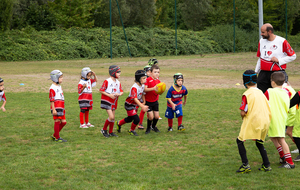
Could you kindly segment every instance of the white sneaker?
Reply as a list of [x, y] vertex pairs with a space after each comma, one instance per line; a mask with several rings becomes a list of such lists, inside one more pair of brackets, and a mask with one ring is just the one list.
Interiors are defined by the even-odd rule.
[[90, 128], [85, 124], [80, 124], [80, 128]]
[[159, 120], [161, 120], [162, 119], [159, 115]]
[[94, 127], [94, 125], [92, 125], [92, 124], [88, 122], [86, 125], [88, 127]]
[[291, 151], [291, 153], [299, 153], [299, 149], [295, 149], [294, 151]]

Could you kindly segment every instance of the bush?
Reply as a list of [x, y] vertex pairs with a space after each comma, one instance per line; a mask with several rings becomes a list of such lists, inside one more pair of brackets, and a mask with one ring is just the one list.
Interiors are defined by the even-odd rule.
[[[57, 29], [52, 31], [36, 31], [33, 27], [28, 27], [22, 30], [13, 30], [0, 33], [0, 60], [5, 61], [40, 60], [56, 60], [77, 59], [84, 58], [88, 59], [101, 58], [110, 58], [110, 33], [109, 29], [96, 28], [90, 29], [76, 28], [72, 28], [68, 30]], [[199, 32], [182, 30], [178, 30], [177, 55], [183, 55], [217, 53], [233, 52], [233, 27], [230, 25], [218, 25]], [[131, 54], [134, 57], [167, 56], [176, 54], [175, 35], [175, 31], [171, 29], [161, 28], [153, 28], [149, 29], [134, 27], [125, 29], [127, 36]], [[257, 51], [258, 39], [258, 31], [248, 32], [242, 29], [236, 28], [236, 52], [240, 52]], [[129, 57], [128, 50], [124, 35], [123, 29], [119, 27], [112, 27], [112, 33], [113, 57]], [[300, 40], [300, 35], [296, 36], [289, 36], [289, 41], [295, 50], [299, 50]]]

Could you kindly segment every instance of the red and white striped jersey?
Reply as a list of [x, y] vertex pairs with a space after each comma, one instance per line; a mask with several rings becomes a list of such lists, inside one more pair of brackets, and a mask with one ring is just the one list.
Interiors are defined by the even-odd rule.
[[[63, 91], [60, 85], [58, 85], [52, 84], [49, 90], [49, 98], [50, 102], [54, 102], [54, 106], [57, 112], [57, 116], [61, 116], [65, 115], [65, 111], [64, 98]], [[50, 106], [51, 111], [52, 111], [52, 107]]]
[[[79, 82], [78, 87], [78, 93], [79, 95], [78, 100], [80, 108], [83, 108], [92, 107], [93, 103], [92, 92], [92, 87], [96, 86], [96, 83], [94, 79], [85, 80], [81, 79]], [[81, 92], [82, 89], [85, 84], [88, 86]]]
[[[112, 78], [109, 78], [104, 81], [102, 86], [99, 91], [105, 92], [109, 94], [114, 94], [123, 92], [123, 90], [121, 86], [121, 84], [117, 78], [116, 81], [113, 81]], [[118, 99], [119, 98], [113, 99], [103, 94], [101, 96], [101, 105], [103, 101], [106, 102], [110, 104], [114, 104]]]
[[142, 86], [140, 86], [136, 83], [131, 87], [129, 95], [125, 101], [125, 109], [128, 110], [132, 110], [136, 109], [137, 105], [138, 106], [134, 100], [134, 98], [136, 98], [141, 102], [143, 102], [142, 97], [144, 93], [144, 89], [145, 87], [143, 83]]
[[0, 103], [1, 101], [5, 102], [6, 101], [5, 92], [3, 91], [1, 92], [0, 93]]

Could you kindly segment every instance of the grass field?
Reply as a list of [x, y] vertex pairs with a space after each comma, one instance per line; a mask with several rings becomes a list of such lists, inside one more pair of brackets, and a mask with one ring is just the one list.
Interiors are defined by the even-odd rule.
[[[116, 119], [121, 119], [127, 116], [123, 106], [130, 87], [133, 83], [133, 73], [144, 66], [149, 58], [144, 58], [104, 60], [90, 60], [39, 62], [0, 62], [0, 75], [5, 81], [7, 102], [6, 107], [7, 112], [0, 112], [0, 172], [0, 189], [154, 189], [299, 189], [298, 178], [300, 166], [298, 162], [294, 170], [278, 169], [278, 152], [268, 137], [265, 144], [273, 171], [268, 173], [257, 171], [262, 162], [259, 153], [253, 141], [246, 141], [245, 145], [252, 172], [248, 174], [235, 174], [241, 163], [235, 140], [239, 132], [241, 123], [239, 108], [242, 94], [245, 90], [242, 85], [236, 87], [236, 83], [242, 84], [242, 72], [247, 69], [254, 69], [256, 62], [255, 53], [241, 53], [216, 55], [176, 57], [158, 57], [161, 73], [161, 80], [166, 82], [168, 86], [172, 85], [172, 75], [180, 71], [185, 75], [185, 84], [189, 90], [187, 104], [183, 109], [184, 114], [183, 121], [187, 131], [167, 133], [167, 119], [163, 117], [166, 106], [165, 93], [160, 98], [160, 114], [163, 118], [157, 125], [161, 132], [145, 135], [143, 130], [138, 130], [139, 137], [130, 136], [126, 131], [131, 125], [124, 125], [123, 129], [118, 138], [104, 138], [100, 131], [108, 114], [100, 108], [100, 95], [98, 91], [104, 79], [108, 77], [107, 72], [108, 65], [117, 64], [122, 68], [121, 82], [125, 91], [124, 95], [119, 99], [119, 106], [116, 112]], [[64, 74], [63, 88], [65, 97], [67, 124], [61, 133], [62, 138], [69, 140], [67, 143], [55, 143], [49, 137], [53, 132], [53, 122], [49, 107], [48, 90], [51, 84], [48, 79], [52, 69], [60, 69]], [[96, 128], [79, 129], [79, 109], [76, 90], [80, 71], [84, 66], [89, 66], [98, 74], [99, 82], [93, 90], [94, 108], [90, 113], [90, 121]], [[289, 65], [287, 71], [290, 76], [291, 83], [296, 90], [300, 89], [299, 77], [300, 67], [298, 59]], [[296, 148], [291, 139], [286, 138], [291, 150]], [[293, 159], [298, 155], [292, 154]]]

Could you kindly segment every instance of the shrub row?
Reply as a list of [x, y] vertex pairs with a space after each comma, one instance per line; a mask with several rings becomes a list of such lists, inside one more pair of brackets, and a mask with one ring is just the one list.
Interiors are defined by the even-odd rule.
[[[64, 30], [58, 29], [54, 31], [37, 31], [32, 28], [24, 28], [26, 29], [8, 31], [0, 34], [0, 61], [7, 61], [42, 60], [61, 60], [85, 58], [89, 59], [100, 58], [110, 58], [110, 30], [101, 28], [86, 29], [78, 28], [72, 28], [68, 30]], [[199, 32], [178, 30], [177, 45], [177, 55], [183, 55], [233, 52], [233, 27], [230, 25], [219, 25]], [[176, 55], [175, 44], [175, 30], [172, 29], [158, 28], [145, 29], [136, 27], [126, 28], [126, 33], [132, 57]], [[240, 52], [257, 51], [258, 36], [258, 31], [247, 32], [236, 27], [236, 52]], [[124, 35], [123, 29], [119, 27], [112, 27], [112, 53], [113, 57], [129, 57], [129, 54]], [[299, 51], [300, 41], [300, 35], [296, 36], [289, 36], [289, 41], [294, 49]]]

